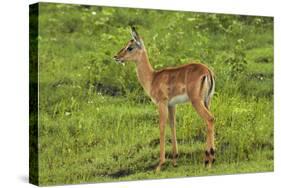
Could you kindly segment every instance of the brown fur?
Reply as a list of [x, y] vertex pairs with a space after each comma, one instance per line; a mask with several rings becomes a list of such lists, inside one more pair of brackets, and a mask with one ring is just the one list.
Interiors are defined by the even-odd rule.
[[[163, 69], [154, 73], [152, 82], [152, 86], [153, 90], [151, 92], [151, 96], [156, 99], [156, 102], [165, 100], [169, 100], [174, 97], [178, 95], [182, 95], [187, 93], [192, 95], [187, 95], [190, 97], [195, 96], [193, 97], [198, 97], [201, 95], [199, 87], [201, 87], [201, 81], [204, 76], [208, 76], [210, 73], [208, 69], [205, 65], [201, 64], [190, 63], [192, 64], [186, 64], [178, 67], [170, 68]], [[162, 88], [157, 86], [162, 85]]]

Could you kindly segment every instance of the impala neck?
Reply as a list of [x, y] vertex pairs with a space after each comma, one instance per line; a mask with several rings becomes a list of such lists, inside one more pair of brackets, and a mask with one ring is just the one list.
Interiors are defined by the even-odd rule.
[[149, 62], [148, 56], [145, 48], [140, 55], [136, 62], [137, 67], [136, 68], [137, 72], [137, 76], [140, 83], [148, 95], [149, 94], [150, 94], [152, 79], [153, 81], [153, 75], [154, 71], [153, 68]]

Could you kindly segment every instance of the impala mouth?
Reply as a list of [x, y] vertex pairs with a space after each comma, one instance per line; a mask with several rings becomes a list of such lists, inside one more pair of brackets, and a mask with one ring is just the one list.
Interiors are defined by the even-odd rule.
[[114, 60], [119, 64], [120, 64], [124, 65], [124, 61], [121, 59], [115, 56], [114, 55]]

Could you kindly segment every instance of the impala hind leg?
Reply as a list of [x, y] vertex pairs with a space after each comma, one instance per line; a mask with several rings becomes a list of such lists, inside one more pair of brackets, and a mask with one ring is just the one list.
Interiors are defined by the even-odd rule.
[[215, 162], [215, 154], [214, 135], [214, 118], [213, 116], [207, 108], [202, 100], [193, 100], [192, 103], [198, 114], [203, 118], [207, 125], [207, 142], [205, 154], [205, 166], [211, 167], [211, 164]]
[[177, 162], [176, 162], [178, 155], [178, 150], [176, 136], [176, 132], [175, 111], [176, 110], [175, 106], [170, 106], [168, 107], [169, 115], [169, 119], [170, 125], [172, 136], [172, 142], [173, 158], [173, 166], [177, 166]]
[[164, 164], [165, 160], [165, 128], [167, 120], [168, 112], [168, 108], [166, 103], [159, 103], [158, 107], [159, 113], [159, 120], [160, 138], [160, 160], [158, 165], [156, 169], [156, 172], [159, 172], [161, 170], [161, 166]]

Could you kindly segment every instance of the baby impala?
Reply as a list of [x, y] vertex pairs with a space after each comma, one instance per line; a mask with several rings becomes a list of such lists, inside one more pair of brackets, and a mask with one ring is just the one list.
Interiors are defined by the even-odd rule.
[[168, 119], [169, 121], [172, 134], [173, 165], [176, 166], [176, 161], [178, 154], [178, 150], [176, 136], [175, 113], [177, 104], [190, 102], [198, 114], [207, 123], [207, 134], [205, 156], [205, 165], [211, 167], [211, 165], [215, 160], [214, 131], [214, 117], [209, 110], [210, 106], [210, 101], [214, 92], [215, 84], [214, 76], [211, 70], [206, 65], [197, 63], [193, 63], [181, 65], [181, 66], [165, 68], [161, 70], [154, 70], [149, 61], [148, 55], [142, 39], [141, 38], [133, 26], [131, 29], [132, 39], [113, 57], [117, 62], [124, 65], [127, 62], [133, 62], [136, 64], [137, 76], [138, 80], [147, 94], [156, 105], [159, 112], [160, 146], [160, 158], [159, 163], [156, 169], [157, 172], [161, 170], [161, 166], [165, 163], [165, 126]]

